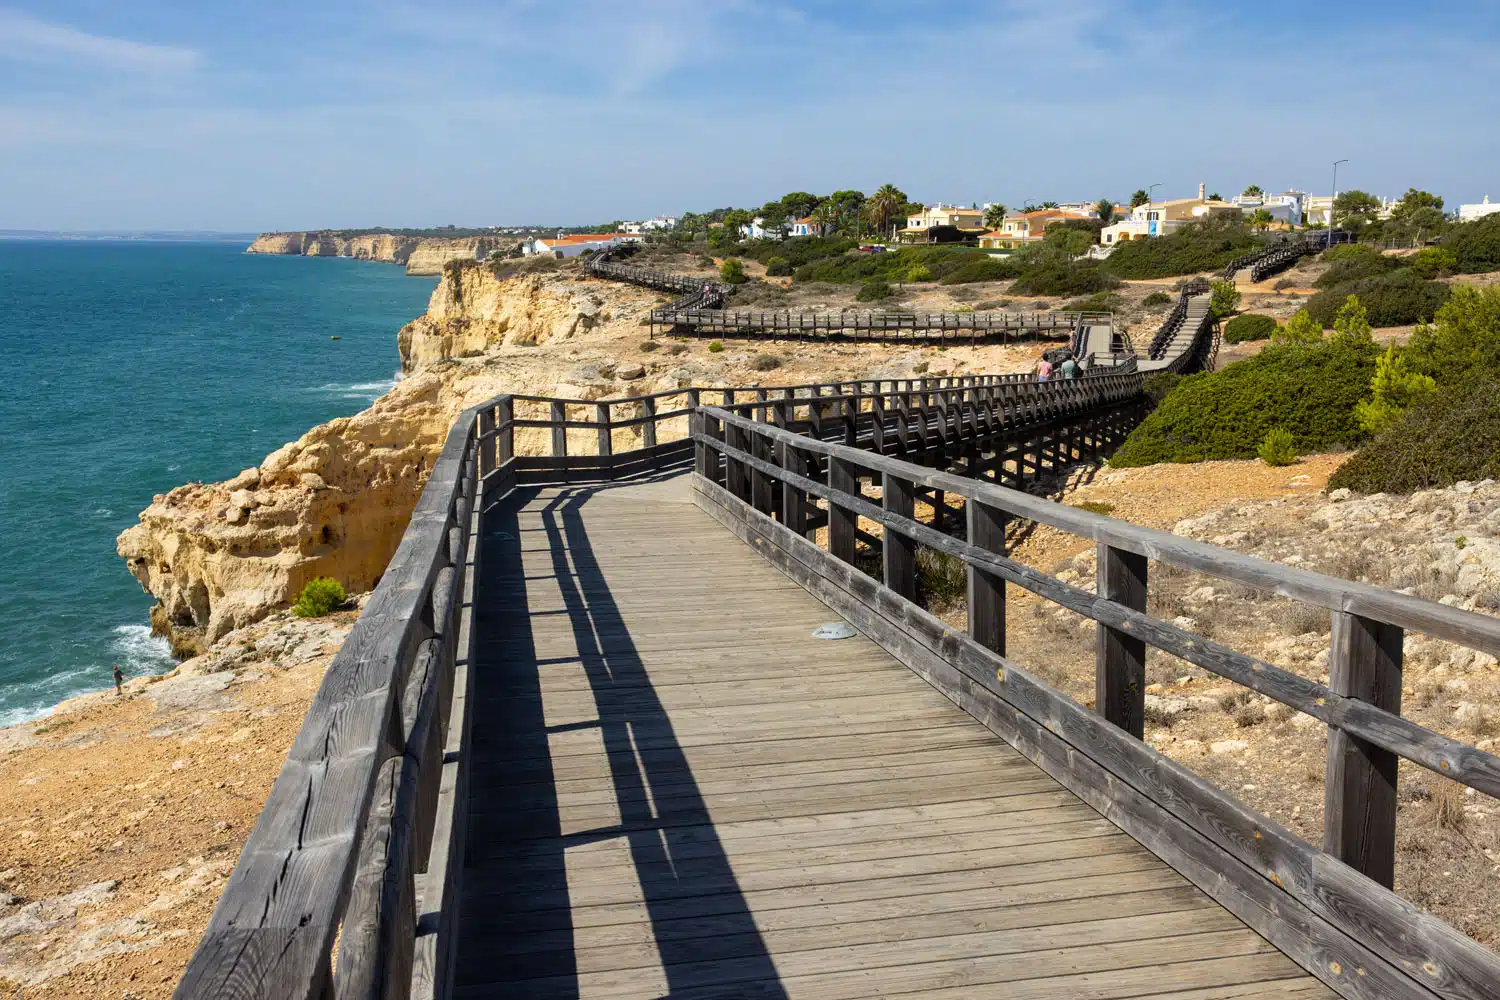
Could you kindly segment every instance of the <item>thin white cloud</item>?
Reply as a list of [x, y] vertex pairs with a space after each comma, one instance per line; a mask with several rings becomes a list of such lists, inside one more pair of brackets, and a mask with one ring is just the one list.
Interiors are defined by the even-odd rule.
[[176, 46], [148, 44], [131, 40], [91, 34], [66, 25], [44, 21], [17, 10], [0, 9], [0, 59], [32, 63], [59, 64], [148, 73], [189, 71], [199, 63], [197, 51]]

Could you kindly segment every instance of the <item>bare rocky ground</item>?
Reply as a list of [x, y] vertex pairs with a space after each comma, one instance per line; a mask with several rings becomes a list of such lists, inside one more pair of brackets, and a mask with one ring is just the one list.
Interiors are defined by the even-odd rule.
[[122, 698], [112, 691], [67, 701], [46, 719], [0, 730], [0, 960], [0, 997], [62, 997], [96, 1000], [168, 998], [199, 938], [324, 673], [356, 616], [352, 610], [317, 620], [301, 621], [284, 612], [226, 636], [208, 654], [186, 661], [172, 674], [128, 681]]
[[[1321, 490], [1342, 456], [1315, 456], [1284, 470], [1240, 461], [1109, 471], [1068, 491], [1063, 500], [1275, 561], [1357, 580], [1491, 615], [1500, 613], [1500, 484], [1486, 482], [1418, 493], [1411, 497], [1326, 495]], [[1149, 650], [1146, 739], [1160, 750], [1317, 846], [1321, 845], [1326, 729], [1317, 721], [1166, 654]], [[1401, 763], [1396, 891], [1492, 948], [1500, 946], [1500, 803], [1417, 766]], [[1330, 624], [1327, 612], [1235, 584], [1151, 563], [1150, 613], [1242, 652], [1326, 684]], [[1500, 742], [1500, 670], [1494, 657], [1410, 633], [1406, 639], [1402, 714], [1429, 728], [1493, 753]], [[1011, 587], [1007, 621], [1009, 657], [1085, 705], [1093, 706], [1095, 623]], [[1019, 545], [1019, 559], [1092, 591], [1095, 569], [1093, 546], [1043, 527]], [[966, 622], [960, 605], [943, 613], [956, 626]]]

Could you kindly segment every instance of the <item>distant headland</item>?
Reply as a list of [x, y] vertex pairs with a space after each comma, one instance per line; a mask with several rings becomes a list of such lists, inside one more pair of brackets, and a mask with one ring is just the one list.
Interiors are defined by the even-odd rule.
[[438, 230], [329, 230], [262, 233], [251, 243], [246, 253], [257, 254], [348, 257], [404, 265], [409, 275], [438, 275], [449, 261], [482, 259], [497, 251], [504, 253], [518, 243], [518, 237], [489, 230], [442, 229]]

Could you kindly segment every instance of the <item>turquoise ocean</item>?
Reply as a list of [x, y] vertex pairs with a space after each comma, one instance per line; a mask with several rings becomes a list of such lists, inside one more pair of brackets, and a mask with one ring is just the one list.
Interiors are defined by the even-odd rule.
[[0, 573], [0, 726], [37, 717], [66, 697], [109, 686], [114, 662], [132, 677], [171, 668], [165, 642], [150, 635], [146, 619], [151, 602], [115, 554], [115, 539], [158, 494], [186, 482], [227, 479], [320, 422], [359, 411], [394, 384], [399, 366], [395, 335], [403, 323], [424, 312], [435, 280], [407, 277], [399, 266], [342, 259], [244, 255], [244, 243], [25, 241], [0, 241]]

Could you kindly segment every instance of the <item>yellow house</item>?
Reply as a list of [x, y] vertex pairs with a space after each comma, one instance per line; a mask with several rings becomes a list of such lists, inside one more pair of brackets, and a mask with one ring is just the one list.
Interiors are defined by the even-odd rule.
[[908, 235], [919, 235], [937, 226], [953, 226], [958, 228], [978, 231], [984, 229], [983, 210], [939, 203], [924, 208], [922, 212], [908, 217], [908, 225], [900, 233]]
[[979, 237], [979, 247], [989, 249], [1014, 249], [1042, 240], [1046, 229], [1054, 223], [1072, 220], [1088, 220], [1090, 216], [1058, 209], [1043, 209], [1035, 211], [1006, 217], [999, 230], [985, 233]]
[[1101, 230], [1101, 243], [1107, 247], [1116, 243], [1168, 234], [1193, 221], [1214, 217], [1239, 216], [1241, 212], [1239, 206], [1229, 202], [1208, 199], [1205, 194], [1205, 186], [1201, 184], [1198, 197], [1146, 203], [1133, 209], [1129, 218]]

